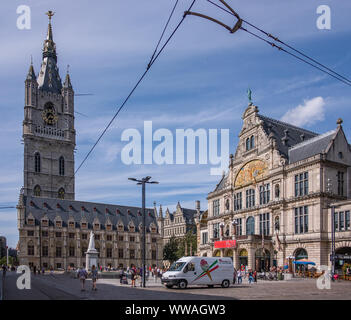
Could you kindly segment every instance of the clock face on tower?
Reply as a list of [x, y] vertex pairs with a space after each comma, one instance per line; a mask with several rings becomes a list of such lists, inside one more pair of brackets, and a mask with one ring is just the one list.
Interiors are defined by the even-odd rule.
[[54, 106], [51, 102], [49, 102], [45, 104], [44, 109], [42, 113], [42, 117], [46, 124], [51, 125], [55, 124], [56, 123], [58, 118], [57, 117], [56, 112]]

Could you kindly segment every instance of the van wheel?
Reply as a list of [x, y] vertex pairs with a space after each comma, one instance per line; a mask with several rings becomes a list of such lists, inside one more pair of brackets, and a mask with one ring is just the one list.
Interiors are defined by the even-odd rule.
[[178, 284], [178, 287], [181, 289], [185, 289], [187, 286], [187, 281], [185, 280], [180, 280]]
[[223, 280], [222, 285], [221, 283], [222, 288], [228, 288], [230, 285], [230, 281], [228, 280]]
[[174, 286], [170, 284], [169, 284], [165, 286], [170, 289]]
[[215, 286], [213, 285], [208, 285], [207, 284], [208, 288], [213, 288]]

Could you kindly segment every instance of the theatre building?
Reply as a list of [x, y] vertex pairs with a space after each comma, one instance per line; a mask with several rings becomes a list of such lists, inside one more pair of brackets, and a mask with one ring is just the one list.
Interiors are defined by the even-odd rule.
[[330, 256], [332, 252], [332, 205], [336, 206], [335, 211], [335, 248], [339, 258], [339, 265], [345, 262], [345, 257], [351, 254], [350, 203], [350, 177], [351, 155], [350, 148], [342, 127], [342, 120], [338, 118], [336, 128], [334, 124], [329, 132], [319, 134], [261, 115], [257, 107], [250, 103], [242, 117], [243, 122], [235, 155], [231, 155], [228, 173], [224, 174], [212, 192], [208, 194], [208, 210], [196, 220], [199, 236], [198, 254], [202, 256], [228, 256], [233, 258], [236, 267], [244, 265], [257, 270], [267, 269], [274, 265], [282, 266], [287, 263], [291, 265], [294, 260], [308, 259], [319, 265], [331, 265]]

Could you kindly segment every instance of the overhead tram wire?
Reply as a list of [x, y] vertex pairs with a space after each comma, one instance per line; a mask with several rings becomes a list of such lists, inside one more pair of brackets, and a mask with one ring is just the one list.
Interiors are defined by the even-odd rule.
[[[154, 63], [158, 58], [165, 48], [174, 35], [185, 19], [186, 15], [184, 15], [180, 21], [166, 41], [156, 55], [156, 50], [152, 56], [147, 68], [141, 76], [126, 98], [120, 106], [117, 111], [100, 135], [97, 140], [82, 161], [74, 173], [67, 185], [69, 185], [74, 177], [85, 162], [91, 154], [104, 135], [125, 105], [134, 92], [142, 81]], [[197, 0], [193, 0], [188, 10], [189, 12], [195, 3]], [[169, 21], [168, 21], [159, 41], [160, 42], [166, 29], [168, 25]], [[175, 7], [174, 7], [171, 13], [171, 17], [174, 11]], [[158, 47], [159, 43], [158, 43], [156, 49]]]
[[[288, 54], [305, 63], [317, 69], [350, 86], [351, 86], [351, 80], [345, 77], [328, 67], [314, 59], [310, 57], [301, 51], [294, 48], [288, 44], [278, 38], [254, 25], [246, 20], [242, 19], [242, 21], [264, 34], [268, 37], [273, 39], [273, 40], [278, 42], [297, 53], [313, 62], [313, 63], [309, 62], [302, 58], [275, 44], [275, 43], [271, 42], [248, 30], [242, 27], [240, 29], [271, 45], [272, 47], [276, 47], [279, 50], [283, 51]], [[210, 0], [205, 0], [220, 9], [233, 16], [235, 15], [228, 10]], [[319, 67], [313, 64], [314, 63], [320, 66]], [[323, 68], [327, 70], [323, 70]]]
[[305, 63], [321, 71], [344, 83], [349, 86], [351, 86], [351, 82], [348, 82], [321, 68], [296, 55], [281, 47], [276, 45], [276, 44], [267, 40], [248, 30], [242, 27], [241, 28], [242, 30], [265, 42], [273, 47], [275, 47], [280, 51], [282, 51], [288, 54]]

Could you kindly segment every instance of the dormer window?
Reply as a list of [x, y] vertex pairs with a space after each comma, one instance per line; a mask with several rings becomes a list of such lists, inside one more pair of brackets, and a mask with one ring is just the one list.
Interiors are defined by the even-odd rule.
[[106, 226], [106, 230], [111, 231], [112, 229], [112, 225], [111, 224], [107, 224]]
[[73, 221], [69, 221], [69, 228], [74, 228], [75, 226], [75, 222]]
[[48, 220], [44, 219], [41, 221], [41, 225], [44, 227], [47, 227], [48, 225]]
[[30, 225], [34, 225], [35, 221], [33, 218], [28, 218], [27, 222], [29, 226]]
[[55, 225], [57, 228], [61, 228], [62, 226], [62, 221], [57, 221], [56, 220]]
[[134, 232], [135, 230], [135, 226], [133, 225], [129, 225], [129, 230], [130, 232]]
[[119, 224], [118, 227], [118, 231], [123, 231], [124, 229], [124, 228], [123, 224]]
[[86, 229], [87, 227], [87, 223], [86, 222], [82, 222], [81, 225], [82, 228]]
[[156, 233], [156, 227], [154, 226], [151, 227], [151, 232], [154, 233]]
[[99, 223], [95, 223], [94, 225], [94, 229], [100, 229], [100, 224]]

